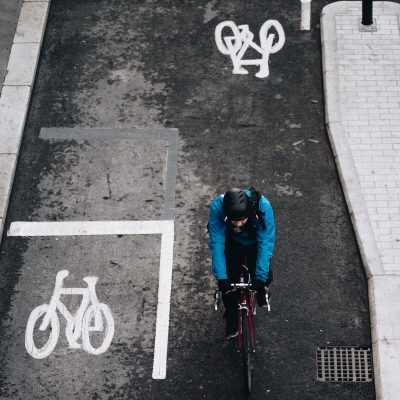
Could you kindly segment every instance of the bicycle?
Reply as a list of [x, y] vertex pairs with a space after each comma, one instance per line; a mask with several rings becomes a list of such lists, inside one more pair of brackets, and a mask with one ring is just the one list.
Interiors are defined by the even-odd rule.
[[[69, 270], [62, 270], [57, 273], [55, 286], [53, 295], [49, 304], [43, 304], [35, 308], [31, 313], [28, 320], [25, 336], [25, 346], [28, 353], [34, 358], [41, 359], [49, 356], [56, 346], [59, 336], [60, 329], [59, 320], [56, 309], [64, 316], [67, 322], [65, 333], [69, 344], [69, 348], [77, 349], [81, 348], [91, 354], [98, 355], [104, 353], [110, 345], [114, 335], [114, 320], [109, 307], [105, 304], [98, 301], [95, 288], [98, 278], [91, 275], [82, 279], [87, 283], [87, 288], [63, 288], [63, 281], [69, 274]], [[39, 328], [40, 331], [45, 331], [50, 325], [51, 329], [49, 339], [41, 348], [37, 348], [34, 342], [34, 330], [36, 323], [44, 313], [44, 318]], [[76, 313], [72, 315], [60, 300], [60, 295], [83, 295], [81, 304]], [[104, 338], [102, 344], [97, 348], [93, 347], [90, 341], [90, 332], [101, 332], [104, 330]], [[82, 335], [82, 345], [76, 342]], [[94, 326], [90, 325], [94, 317]], [[106, 323], [104, 328], [103, 315]]]
[[[251, 393], [252, 383], [252, 354], [255, 353], [255, 348], [253, 322], [252, 316], [256, 315], [257, 299], [257, 292], [251, 289], [251, 277], [247, 265], [247, 260], [245, 256], [239, 283], [233, 283], [230, 285], [234, 288], [226, 293], [232, 292], [236, 290], [240, 290], [240, 299], [238, 303], [238, 352], [242, 352], [243, 364], [243, 369], [246, 392]], [[215, 310], [218, 310], [221, 300], [221, 292], [217, 289], [214, 296], [215, 302]], [[270, 311], [270, 305], [268, 288], [266, 287], [265, 293], [268, 311]]]
[[[249, 31], [249, 25], [241, 25], [237, 26], [233, 21], [225, 21], [218, 24], [215, 30], [215, 38], [217, 46], [221, 53], [230, 56], [234, 66], [232, 74], [248, 74], [248, 71], [241, 66], [246, 65], [260, 65], [260, 70], [255, 76], [259, 78], [266, 78], [269, 74], [269, 55], [278, 52], [283, 46], [285, 42], [285, 36], [282, 25], [277, 20], [268, 20], [262, 26], [259, 34], [261, 47], [253, 42], [254, 34]], [[246, 51], [250, 46], [262, 55], [261, 59], [245, 60], [242, 59]], [[222, 32], [224, 28], [229, 28], [233, 31], [233, 36], [222, 37]], [[267, 34], [271, 27], [275, 28], [278, 38], [277, 42], [273, 44], [276, 34]]]

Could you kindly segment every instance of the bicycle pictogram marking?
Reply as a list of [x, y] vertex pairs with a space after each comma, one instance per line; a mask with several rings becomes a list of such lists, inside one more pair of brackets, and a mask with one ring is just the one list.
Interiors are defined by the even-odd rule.
[[[226, 55], [230, 55], [233, 63], [233, 74], [248, 74], [248, 71], [241, 66], [244, 65], [260, 65], [260, 70], [255, 76], [259, 78], [266, 78], [269, 74], [269, 68], [268, 63], [269, 59], [269, 55], [278, 52], [283, 46], [285, 42], [285, 36], [282, 25], [277, 20], [267, 20], [262, 26], [259, 34], [261, 47], [253, 42], [254, 35], [249, 29], [249, 25], [241, 25], [237, 26], [233, 21], [225, 21], [217, 25], [215, 32], [215, 39], [219, 50]], [[249, 46], [253, 48], [262, 55], [261, 59], [249, 60], [241, 60]], [[229, 27], [233, 32], [233, 36], [227, 36], [222, 39], [222, 30]], [[267, 34], [271, 26], [275, 28], [278, 35], [278, 41], [273, 45], [275, 34]]]
[[[25, 346], [28, 353], [34, 358], [41, 359], [49, 356], [56, 346], [59, 336], [60, 329], [57, 308], [66, 320], [66, 326], [65, 333], [69, 344], [69, 348], [76, 349], [83, 348], [86, 352], [96, 355], [104, 353], [110, 345], [114, 335], [114, 320], [109, 307], [105, 304], [98, 301], [95, 288], [98, 278], [91, 275], [82, 279], [87, 283], [87, 288], [63, 288], [63, 281], [69, 274], [69, 270], [62, 270], [57, 273], [55, 286], [53, 295], [49, 304], [44, 304], [37, 307], [32, 311], [28, 320], [25, 336]], [[51, 329], [49, 339], [41, 348], [37, 348], [34, 342], [34, 329], [37, 321], [41, 318], [44, 313], [44, 318], [39, 327], [39, 331], [45, 331], [50, 325]], [[81, 304], [75, 314], [71, 314], [60, 300], [60, 295], [83, 295]], [[98, 348], [93, 347], [90, 341], [90, 332], [104, 332], [102, 344]], [[81, 338], [82, 344], [76, 342]], [[104, 316], [105, 324], [103, 321]]]

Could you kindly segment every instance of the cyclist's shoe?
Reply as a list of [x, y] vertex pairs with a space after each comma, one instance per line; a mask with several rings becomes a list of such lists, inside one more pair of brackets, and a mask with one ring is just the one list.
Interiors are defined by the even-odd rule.
[[261, 294], [257, 296], [257, 303], [259, 307], [267, 307], [267, 302], [265, 297], [266, 296]]
[[259, 307], [267, 307], [268, 305], [269, 304], [271, 304], [271, 294], [269, 290], [267, 291], [269, 292], [265, 291], [265, 293], [268, 293], [268, 300], [268, 304], [267, 304], [266, 296], [257, 296], [257, 302]]
[[238, 324], [236, 320], [228, 320], [227, 323], [225, 331], [226, 335], [226, 338], [229, 339], [237, 336], [238, 334]]
[[270, 291], [268, 291], [268, 303], [271, 304], [271, 299], [272, 295]]

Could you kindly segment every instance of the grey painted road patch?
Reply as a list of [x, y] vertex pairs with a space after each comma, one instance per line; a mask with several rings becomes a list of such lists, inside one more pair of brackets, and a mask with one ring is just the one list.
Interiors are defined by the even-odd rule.
[[[42, 182], [42, 190], [55, 190], [53, 185], [61, 179], [69, 179], [67, 192], [62, 195], [64, 203], [66, 195], [74, 203], [67, 217], [74, 217], [74, 213], [84, 212], [89, 219], [105, 220], [109, 219], [116, 220], [143, 220], [174, 219], [175, 192], [177, 168], [178, 144], [178, 130], [166, 128], [104, 129], [80, 128], [42, 128], [39, 138], [50, 140], [56, 144], [59, 140], [73, 140], [78, 146], [59, 156], [65, 157], [64, 165], [60, 165], [61, 171], [55, 171], [55, 176]], [[63, 203], [63, 217], [66, 210]], [[80, 211], [76, 208], [78, 203], [81, 207]], [[77, 200], [77, 194], [83, 201]], [[43, 216], [38, 216], [41, 221]]]

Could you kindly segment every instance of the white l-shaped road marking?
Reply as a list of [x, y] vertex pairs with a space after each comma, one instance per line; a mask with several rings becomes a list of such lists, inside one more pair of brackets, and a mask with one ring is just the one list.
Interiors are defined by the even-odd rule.
[[153, 371], [152, 375], [153, 379], [165, 379], [166, 375], [168, 336], [173, 258], [174, 230], [174, 220], [161, 220], [159, 221], [78, 221], [56, 222], [13, 222], [7, 234], [9, 236], [73, 236], [96, 235], [114, 235], [119, 234], [123, 235], [144, 234], [161, 234], [161, 243], [158, 298]]

